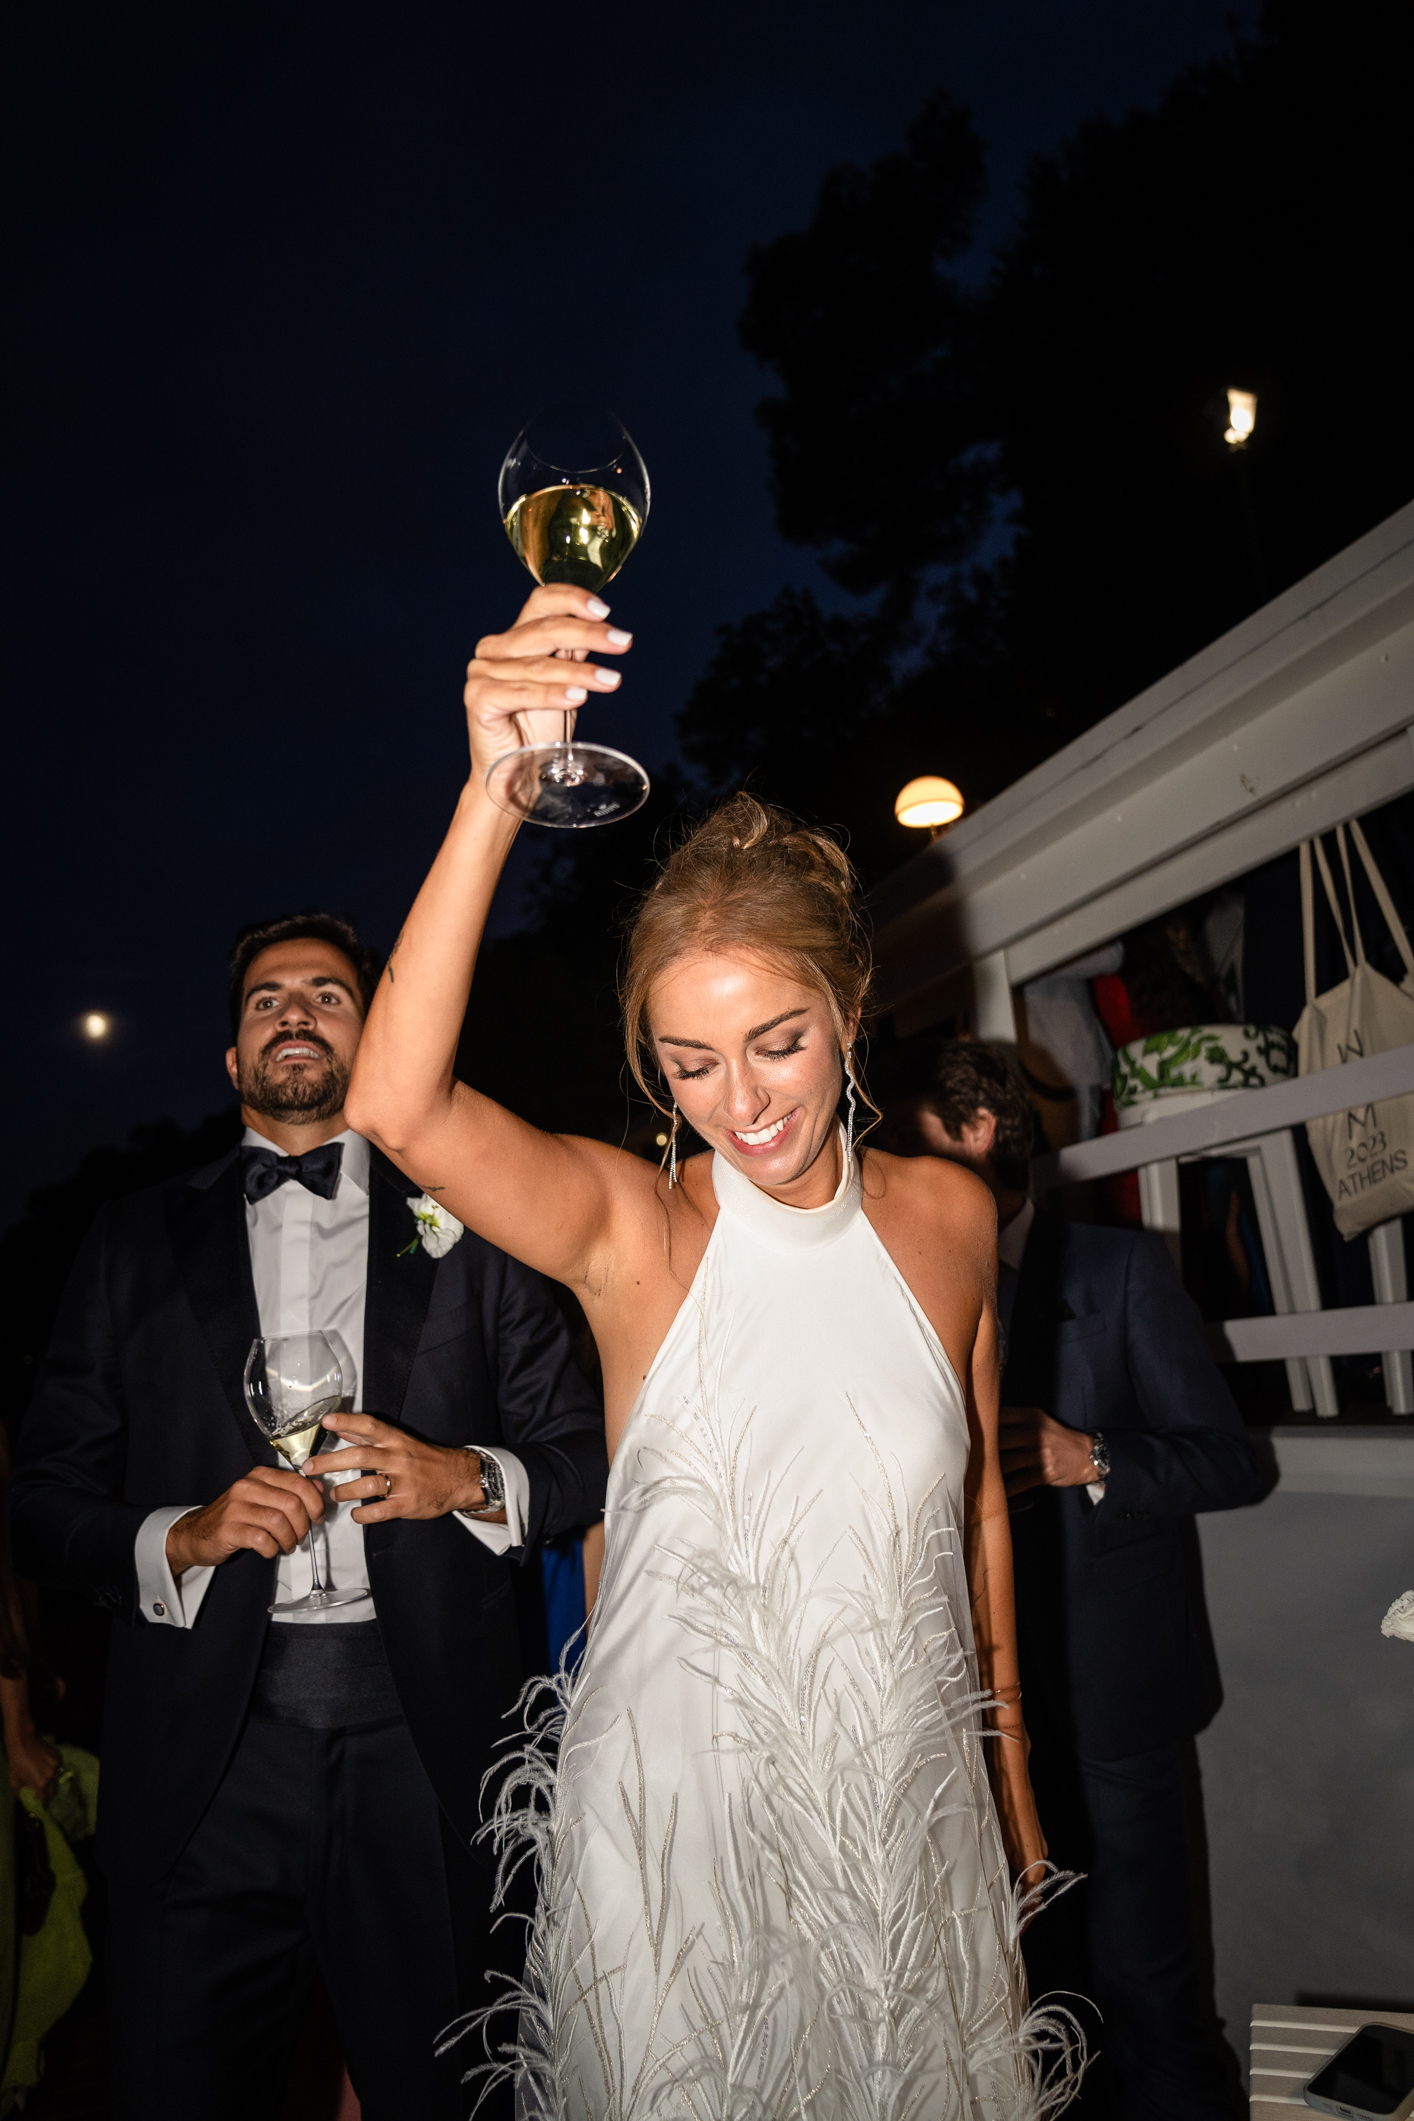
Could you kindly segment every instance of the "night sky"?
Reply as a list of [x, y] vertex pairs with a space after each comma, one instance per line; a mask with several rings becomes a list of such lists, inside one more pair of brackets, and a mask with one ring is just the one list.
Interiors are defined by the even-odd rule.
[[[990, 152], [991, 188], [967, 270], [979, 276], [1016, 217], [1025, 162], [1088, 117], [1155, 103], [1178, 69], [1229, 44], [1230, 0], [770, 1], [689, 12], [655, 5], [110, 7], [28, 0], [8, 15], [4, 122], [10, 146], [11, 524], [6, 839], [15, 1000], [5, 1041], [3, 1226], [33, 1188], [146, 1120], [192, 1121], [225, 1102], [224, 953], [237, 925], [315, 900], [354, 914], [376, 942], [390, 942], [434, 849], [465, 766], [459, 678], [478, 633], [508, 622], [528, 586], [500, 530], [493, 496], [503, 449], [538, 405], [573, 390], [613, 404], [638, 440], [655, 486], [649, 531], [611, 599], [638, 637], [622, 693], [585, 724], [655, 767], [672, 753], [672, 721], [724, 622], [763, 605], [789, 580], [839, 601], [812, 560], [776, 535], [754, 405], [771, 383], [736, 343], [748, 247], [807, 221], [826, 169], [890, 151], [927, 93], [941, 84], [972, 106]], [[77, 1020], [91, 1008], [114, 1013], [110, 1042], [86, 1047]], [[515, 924], [513, 879], [500, 924]]]

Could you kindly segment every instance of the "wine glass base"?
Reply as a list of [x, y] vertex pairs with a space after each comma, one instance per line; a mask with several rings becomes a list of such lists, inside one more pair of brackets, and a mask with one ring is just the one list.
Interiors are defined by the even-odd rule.
[[581, 742], [526, 746], [497, 761], [488, 771], [485, 784], [490, 797], [501, 809], [526, 821], [559, 829], [580, 829], [616, 822], [638, 810], [647, 799], [651, 783], [644, 769], [630, 757], [608, 747]]
[[352, 1589], [341, 1591], [311, 1592], [297, 1599], [272, 1604], [267, 1610], [273, 1616], [318, 1612], [370, 1600], [371, 1594], [367, 1589]]

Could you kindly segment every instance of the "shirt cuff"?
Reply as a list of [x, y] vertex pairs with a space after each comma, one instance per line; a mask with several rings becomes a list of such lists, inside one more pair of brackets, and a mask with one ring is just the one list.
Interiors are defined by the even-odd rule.
[[479, 1455], [493, 1460], [501, 1469], [505, 1490], [506, 1524], [491, 1523], [466, 1512], [454, 1512], [460, 1523], [494, 1553], [501, 1554], [524, 1544], [529, 1502], [529, 1478], [525, 1467], [516, 1455], [503, 1448], [493, 1449], [472, 1445]]
[[139, 1607], [149, 1624], [188, 1628], [194, 1625], [214, 1571], [213, 1565], [193, 1566], [185, 1571], [180, 1586], [171, 1569], [165, 1546], [172, 1525], [202, 1505], [163, 1507], [148, 1514], [137, 1532], [134, 1551]]

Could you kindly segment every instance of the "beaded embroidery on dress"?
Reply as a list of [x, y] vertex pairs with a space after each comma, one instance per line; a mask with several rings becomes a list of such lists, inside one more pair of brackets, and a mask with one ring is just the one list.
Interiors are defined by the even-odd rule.
[[963, 1395], [944, 1351], [866, 1219], [852, 1158], [833, 1203], [812, 1212], [784, 1208], [717, 1156], [712, 1172], [720, 1213], [691, 1290], [638, 1396], [610, 1475], [601, 1590], [579, 1674], [560, 1678], [500, 1797], [495, 1828], [505, 1867], [533, 1854], [541, 1887], [513, 2047], [494, 2049], [491, 2012], [475, 2014], [493, 2057], [480, 2074], [515, 2077], [519, 2113], [555, 2121], [632, 2121], [669, 2112], [704, 2121], [1027, 2121], [1059, 2110], [1073, 2094], [1079, 2044], [1063, 2014], [1027, 2010], [1018, 1934], [1028, 1902], [1014, 1898], [986, 1776], [961, 1532], [968, 1439]]

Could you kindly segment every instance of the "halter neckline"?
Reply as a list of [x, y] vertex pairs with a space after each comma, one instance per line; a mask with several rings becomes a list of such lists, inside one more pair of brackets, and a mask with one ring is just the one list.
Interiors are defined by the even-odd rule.
[[842, 1153], [843, 1172], [833, 1199], [814, 1209], [796, 1209], [777, 1200], [748, 1179], [719, 1152], [713, 1152], [712, 1184], [720, 1211], [767, 1242], [780, 1247], [802, 1250], [834, 1243], [863, 1208], [857, 1160]]

